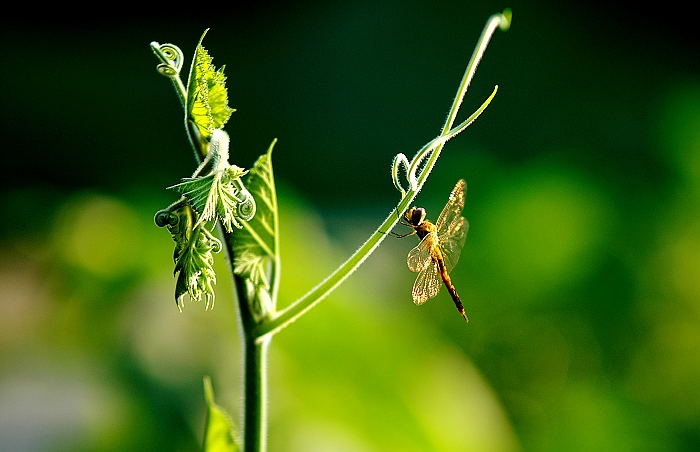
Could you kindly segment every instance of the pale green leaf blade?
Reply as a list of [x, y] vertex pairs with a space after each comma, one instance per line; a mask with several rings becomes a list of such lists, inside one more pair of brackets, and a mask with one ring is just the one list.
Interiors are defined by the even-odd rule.
[[204, 438], [203, 452], [236, 452], [240, 451], [240, 441], [229, 416], [221, 407], [215, 404], [214, 399], [213, 388], [209, 376], [204, 376], [204, 386], [205, 398], [207, 405], [207, 415]]
[[208, 88], [206, 83], [202, 83], [203, 77], [202, 69], [211, 64], [211, 59], [206, 51], [202, 46], [202, 42], [208, 31], [208, 29], [204, 31], [196, 48], [194, 57], [191, 65], [187, 88], [187, 98], [186, 119], [194, 123], [202, 136], [206, 138], [210, 137], [213, 130], [212, 123], [211, 109], [209, 105], [208, 96]]
[[210, 138], [214, 129], [212, 116], [210, 107], [209, 106], [208, 93], [206, 84], [201, 84], [197, 81], [196, 88], [188, 99], [188, 119], [195, 124], [200, 134], [204, 138]]
[[216, 207], [217, 201], [216, 197], [217, 193], [216, 187], [221, 175], [214, 173], [203, 177], [189, 178], [184, 178], [183, 182], [167, 188], [173, 189], [186, 197], [193, 209], [199, 213], [203, 221], [208, 221], [214, 218], [216, 211]]
[[[271, 156], [275, 141], [273, 141], [266, 154], [261, 155], [254, 165], [245, 181], [245, 185], [255, 200], [257, 209], [254, 217], [248, 221], [241, 221], [243, 228], [234, 234], [234, 272], [246, 278], [252, 285], [254, 298], [262, 295], [263, 290], [268, 299], [271, 283], [279, 272], [279, 259], [278, 211]], [[257, 312], [253, 309], [257, 317], [263, 317], [270, 312]]]
[[[277, 251], [277, 224], [278, 220], [277, 201], [271, 159], [272, 150], [274, 146], [273, 142], [267, 153], [260, 156], [250, 171], [245, 183], [246, 187], [256, 201], [257, 209], [255, 216], [249, 221], [245, 222], [244, 229], [236, 233], [234, 251], [237, 259], [246, 255], [251, 259], [266, 258], [275, 258]], [[243, 268], [248, 266], [248, 262], [238, 262]]]
[[202, 45], [202, 41], [208, 30], [205, 30], [196, 49], [189, 76], [187, 91], [187, 119], [195, 124], [203, 138], [210, 139], [214, 129], [222, 128], [226, 123], [234, 110], [228, 106], [228, 96], [225, 84], [224, 66], [217, 71], [212, 62], [212, 58]]
[[[228, 106], [228, 94], [225, 84], [226, 78], [224, 74], [225, 65], [213, 74], [212, 78], [207, 80], [209, 105], [211, 112], [213, 128], [218, 129], [223, 127], [229, 119], [231, 115], [235, 110]], [[211, 69], [215, 68], [212, 64]]]

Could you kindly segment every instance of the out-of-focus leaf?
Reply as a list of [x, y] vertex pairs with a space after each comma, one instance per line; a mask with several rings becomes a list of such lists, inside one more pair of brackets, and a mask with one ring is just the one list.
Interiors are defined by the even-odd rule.
[[204, 48], [201, 43], [208, 30], [202, 36], [196, 50], [189, 77], [187, 91], [187, 118], [194, 123], [202, 136], [207, 139], [211, 138], [214, 129], [219, 129], [225, 125], [234, 110], [228, 106], [228, 98], [225, 84], [224, 65], [218, 71], [212, 63], [212, 58]]
[[231, 420], [228, 414], [219, 406], [215, 404], [212, 384], [210, 377], [204, 376], [204, 388], [205, 398], [207, 405], [207, 414], [204, 438], [203, 452], [238, 452], [240, 449], [240, 440]]

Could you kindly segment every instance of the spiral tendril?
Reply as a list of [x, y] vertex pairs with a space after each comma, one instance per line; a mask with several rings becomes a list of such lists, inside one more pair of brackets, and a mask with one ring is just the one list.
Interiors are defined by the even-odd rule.
[[158, 227], [172, 226], [176, 225], [179, 221], [179, 217], [172, 212], [170, 208], [160, 209], [155, 215], [154, 220]]
[[[406, 194], [407, 190], [403, 188], [403, 186], [400, 181], [400, 176], [399, 171], [401, 166], [407, 179], [409, 176], [408, 172], [410, 164], [407, 158], [403, 153], [398, 153], [394, 158], [392, 164], [392, 179], [395, 186], [401, 193], [403, 197]], [[408, 182], [411, 184], [411, 181]]]
[[184, 56], [181, 50], [176, 46], [172, 44], [165, 44], [161, 45], [156, 42], [152, 42], [151, 47], [154, 53], [162, 62], [157, 67], [158, 72], [167, 77], [175, 77], [179, 75], [183, 65]]
[[[480, 115], [489, 104], [495, 95], [498, 88], [497, 84], [492, 93], [482, 105], [466, 120], [456, 127], [452, 128], [461, 104], [484, 52], [495, 30], [499, 28], [505, 32], [509, 27], [512, 19], [512, 12], [509, 8], [500, 13], [494, 14], [489, 18], [466, 69], [446, 121], [439, 136], [432, 140], [420, 149], [410, 163], [404, 154], [400, 153], [395, 156], [392, 165], [392, 179], [395, 186], [400, 193], [403, 201], [407, 196], [413, 198], [422, 186], [435, 163], [445, 142], [463, 131]], [[399, 179], [399, 170], [403, 165], [409, 185], [409, 190], [404, 189]]]
[[202, 228], [198, 228], [198, 231], [206, 236], [206, 237], [212, 244], [212, 250], [214, 253], [218, 253], [222, 250], [223, 246], [221, 241], [217, 238], [205, 227], [200, 227]]
[[240, 218], [246, 221], [250, 221], [254, 216], [256, 212], [256, 204], [254, 199], [252, 195], [246, 190], [242, 194], [244, 199], [238, 204], [237, 209], [237, 213]]
[[419, 181], [423, 176], [424, 171], [428, 169], [427, 159], [441, 146], [467, 128], [485, 109], [489, 104], [495, 95], [498, 89], [498, 85], [496, 85], [492, 93], [476, 111], [466, 120], [449, 131], [433, 139], [421, 148], [410, 162], [404, 154], [400, 153], [395, 156], [392, 165], [392, 179], [394, 184], [398, 191], [400, 191], [403, 199], [409, 191], [404, 189], [399, 179], [399, 169], [403, 166], [409, 185], [409, 190], [416, 191], [418, 190]]

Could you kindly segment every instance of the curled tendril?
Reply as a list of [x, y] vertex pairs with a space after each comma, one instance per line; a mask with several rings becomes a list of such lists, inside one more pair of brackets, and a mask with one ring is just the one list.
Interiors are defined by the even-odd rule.
[[173, 213], [170, 208], [166, 208], [158, 211], [155, 215], [154, 221], [158, 227], [172, 226], [176, 225], [179, 221], [178, 216]]
[[179, 75], [183, 65], [184, 56], [181, 50], [176, 46], [172, 44], [165, 44], [161, 45], [155, 41], [151, 43], [151, 48], [156, 56], [163, 62], [157, 66], [158, 72], [167, 77], [175, 77]]
[[232, 183], [234, 186], [236, 197], [238, 204], [236, 210], [236, 215], [245, 221], [250, 221], [254, 216], [256, 212], [256, 204], [254, 198], [245, 186], [240, 177], [232, 178]]
[[199, 229], [200, 233], [204, 234], [207, 238], [207, 239], [211, 241], [212, 245], [212, 251], [215, 253], [219, 253], [223, 248], [222, 242], [217, 238], [206, 228], [203, 227]]
[[[394, 158], [392, 164], [392, 178], [395, 186], [401, 193], [403, 197], [407, 192], [403, 187], [399, 179], [399, 170], [402, 169], [408, 180], [409, 175], [409, 171], [410, 163], [407, 158], [403, 153], [398, 153]], [[413, 183], [409, 179], [409, 184], [412, 189], [413, 187]]]
[[[158, 227], [166, 227], [172, 229], [180, 223], [180, 217], [183, 213], [183, 209], [187, 203], [186, 198], [183, 197], [169, 206], [156, 212], [154, 219], [155, 222]], [[174, 228], [178, 230], [180, 228]]]
[[[458, 134], [468, 127], [487, 107], [495, 95], [498, 88], [497, 85], [487, 100], [466, 120], [456, 127], [452, 128], [461, 104], [484, 52], [495, 30], [499, 28], [504, 31], [509, 28], [512, 18], [512, 13], [510, 9], [506, 9], [502, 13], [494, 14], [489, 18], [466, 69], [446, 121], [439, 136], [428, 143], [418, 152], [409, 163], [404, 154], [397, 154], [394, 159], [392, 167], [392, 177], [394, 185], [401, 194], [403, 200], [407, 197], [413, 198], [422, 186], [435, 163], [445, 142]], [[402, 165], [407, 171], [407, 177], [410, 190], [405, 190], [399, 180], [399, 169]]]
[[254, 199], [252, 195], [244, 188], [242, 192], [243, 200], [238, 204], [237, 209], [237, 214], [242, 220], [246, 221], [250, 221], [254, 216], [256, 212], [256, 204]]
[[427, 159], [441, 146], [467, 128], [486, 108], [494, 97], [498, 89], [497, 84], [492, 93], [476, 111], [466, 120], [448, 132], [435, 138], [422, 147], [416, 154], [413, 159], [409, 162], [406, 156], [402, 153], [397, 154], [394, 158], [392, 166], [392, 179], [395, 186], [402, 194], [402, 198], [407, 195], [408, 190], [404, 189], [399, 179], [400, 168], [404, 170], [409, 184], [409, 190], [418, 191], [419, 187], [419, 179], [423, 178], [424, 172], [430, 168], [426, 163]]

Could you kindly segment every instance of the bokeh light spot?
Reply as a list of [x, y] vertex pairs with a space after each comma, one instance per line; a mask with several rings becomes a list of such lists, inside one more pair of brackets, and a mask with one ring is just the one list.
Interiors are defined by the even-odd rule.
[[114, 198], [98, 195], [84, 195], [76, 197], [65, 205], [59, 215], [55, 238], [63, 258], [69, 263], [89, 272], [105, 277], [117, 277], [131, 270], [139, 262], [142, 238], [138, 218], [130, 207], [121, 201]]
[[700, 315], [700, 237], [697, 231], [700, 230], [700, 224], [696, 223], [694, 227], [684, 233], [671, 247], [669, 251], [670, 259], [668, 271], [670, 271], [670, 279], [678, 294], [687, 302], [689, 307], [693, 308]]
[[[596, 251], [602, 246], [614, 219], [609, 201], [595, 185], [580, 175], [562, 168], [543, 166], [534, 166], [514, 175], [497, 187], [490, 202], [485, 206], [480, 231], [471, 236], [482, 242], [483, 251], [502, 280], [523, 300], [585, 277], [591, 270], [595, 262]], [[510, 290], [503, 286], [501, 290]]]
[[682, 175], [700, 190], [700, 82], [691, 84], [679, 84], [670, 90], [662, 106], [660, 121], [660, 145], [663, 151]]

